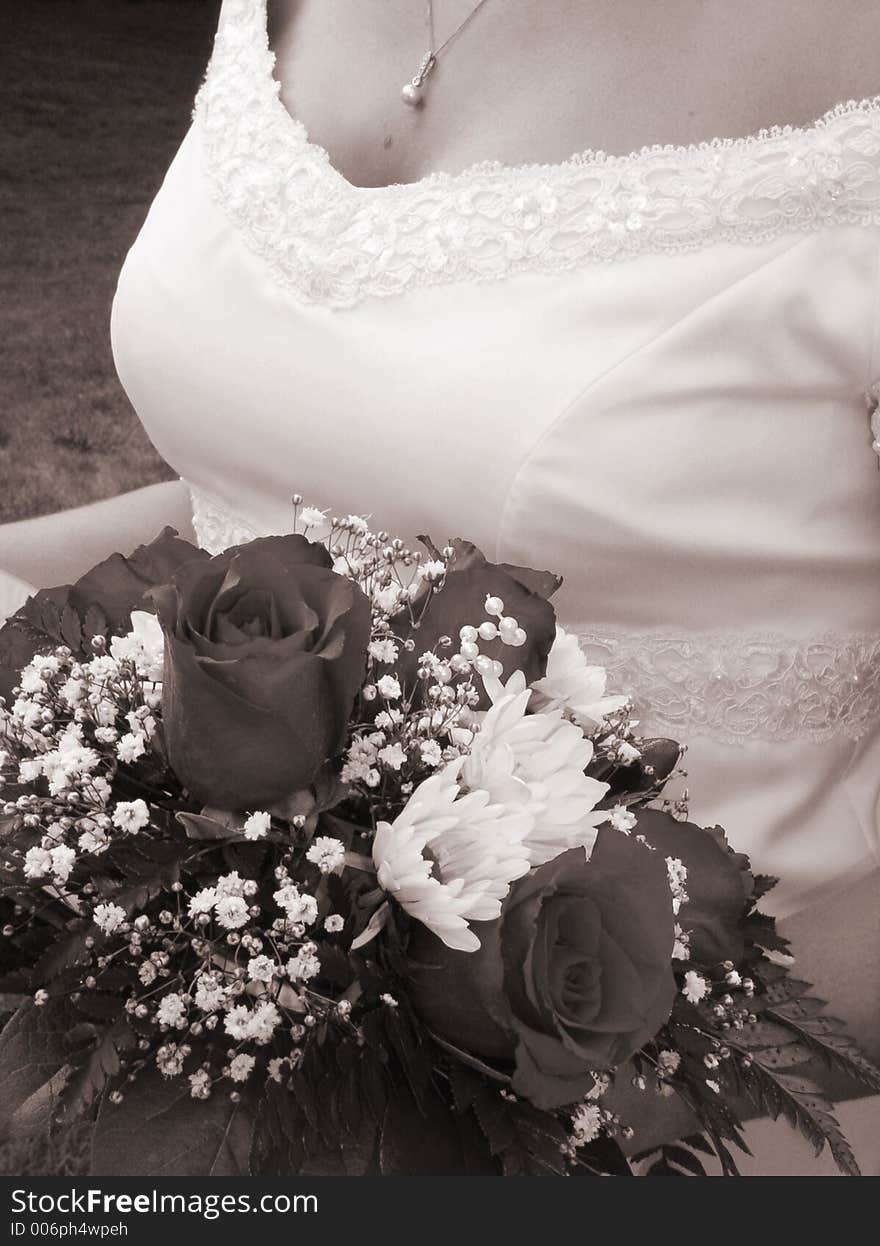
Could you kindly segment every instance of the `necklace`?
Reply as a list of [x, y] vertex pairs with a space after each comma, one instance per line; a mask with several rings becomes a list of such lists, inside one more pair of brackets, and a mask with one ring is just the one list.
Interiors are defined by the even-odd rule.
[[415, 75], [404, 86], [401, 91], [403, 102], [411, 107], [418, 107], [423, 104], [425, 97], [425, 82], [434, 68], [439, 57], [468, 25], [488, 0], [479, 0], [471, 11], [458, 26], [439, 47], [435, 47], [435, 38], [433, 0], [427, 0], [426, 24], [428, 36], [428, 48]]

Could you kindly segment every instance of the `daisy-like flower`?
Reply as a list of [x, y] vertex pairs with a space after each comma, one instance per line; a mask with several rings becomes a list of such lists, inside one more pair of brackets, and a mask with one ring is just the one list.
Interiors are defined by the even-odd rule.
[[126, 733], [119, 741], [116, 750], [118, 759], [126, 764], [130, 764], [138, 760], [146, 752], [146, 741], [143, 733]]
[[67, 881], [76, 861], [76, 854], [73, 848], [67, 845], [59, 845], [50, 849], [52, 875], [55, 882], [62, 884]]
[[390, 675], [383, 675], [377, 682], [376, 686], [379, 693], [383, 698], [391, 700], [399, 699], [402, 694], [400, 683], [396, 678]]
[[205, 1069], [200, 1069], [189, 1076], [190, 1087], [191, 1087], [190, 1093], [193, 1098], [199, 1100], [204, 1100], [210, 1097], [211, 1091], [211, 1080], [210, 1073]]
[[156, 1012], [156, 1021], [162, 1028], [170, 1028], [183, 1029], [186, 1025], [186, 1004], [182, 996], [177, 993], [170, 993], [162, 998]]
[[247, 968], [248, 981], [270, 982], [275, 972], [275, 963], [271, 958], [265, 955], [258, 955], [249, 960]]
[[611, 811], [609, 817], [610, 824], [617, 830], [624, 834], [628, 834], [634, 829], [637, 824], [637, 819], [635, 815], [623, 805], [617, 805]]
[[226, 990], [219, 976], [214, 973], [208, 972], [200, 975], [197, 981], [194, 996], [194, 1002], [199, 1009], [206, 1013], [214, 1012], [226, 1002]]
[[462, 763], [461, 759], [421, 783], [393, 823], [379, 822], [373, 842], [373, 857], [380, 885], [413, 917], [420, 921], [451, 948], [474, 952], [481, 943], [467, 923], [497, 918], [512, 881], [526, 874], [531, 866], [524, 842], [533, 828], [533, 818], [523, 805], [511, 808], [492, 801], [487, 791], [475, 790], [462, 794], [458, 778]]
[[589, 664], [575, 636], [557, 625], [555, 639], [549, 653], [545, 675], [533, 684], [532, 709], [548, 710], [555, 709], [562, 710], [588, 731], [600, 725], [607, 716], [624, 708], [629, 703], [626, 696], [606, 696], [607, 673], [603, 667]]
[[240, 1082], [246, 1081], [255, 1065], [255, 1057], [246, 1053], [240, 1053], [231, 1060], [229, 1067], [229, 1076], [233, 1081]]
[[217, 922], [226, 930], [236, 930], [246, 925], [250, 916], [247, 903], [241, 896], [231, 895], [222, 895], [216, 900], [215, 911]]
[[320, 973], [320, 961], [315, 953], [315, 944], [305, 944], [300, 948], [295, 957], [288, 960], [285, 968], [287, 974], [292, 981], [309, 981]]
[[368, 647], [368, 653], [375, 661], [386, 664], [393, 664], [397, 659], [399, 652], [398, 646], [393, 640], [387, 639], [379, 639], [371, 642]]
[[345, 859], [345, 848], [341, 841], [334, 837], [322, 836], [315, 839], [306, 854], [306, 859], [317, 866], [322, 874], [328, 874], [341, 870]]
[[207, 887], [202, 889], [190, 898], [188, 907], [189, 915], [195, 917], [201, 914], [211, 913], [218, 897], [215, 887]]
[[317, 903], [313, 896], [301, 893], [298, 887], [293, 882], [287, 882], [272, 895], [276, 904], [285, 911], [286, 918], [293, 926], [310, 926], [317, 920]]
[[326, 512], [319, 509], [313, 506], [304, 506], [300, 512], [299, 517], [300, 522], [303, 528], [316, 527], [323, 527], [326, 523]]
[[532, 691], [526, 687], [524, 675], [517, 670], [505, 686], [492, 677], [484, 680], [493, 704], [484, 715], [461, 772], [465, 788], [487, 791], [492, 801], [503, 805], [510, 811], [522, 808], [534, 821], [525, 842], [531, 866], [539, 866], [571, 848], [583, 847], [588, 857], [596, 840], [598, 826], [607, 820], [608, 812], [595, 809], [608, 792], [608, 785], [583, 774], [593, 755], [593, 748], [580, 727], [564, 718], [561, 709], [527, 714]]
[[249, 816], [244, 824], [243, 830], [245, 838], [250, 841], [254, 841], [264, 838], [269, 831], [271, 826], [271, 816], [268, 812], [259, 811]]
[[112, 817], [113, 824], [120, 830], [127, 833], [135, 833], [145, 828], [149, 823], [150, 817], [149, 808], [143, 800], [139, 798], [129, 802], [119, 802], [114, 809]]
[[103, 933], [110, 934], [117, 930], [126, 919], [125, 910], [120, 906], [113, 903], [101, 903], [95, 907], [93, 914], [93, 921]]
[[696, 971], [690, 970], [685, 974], [682, 994], [693, 1004], [698, 1004], [709, 994], [710, 988], [705, 978]]
[[29, 879], [36, 879], [44, 877], [49, 874], [52, 868], [52, 859], [49, 851], [39, 846], [33, 846], [26, 852], [24, 862], [24, 876]]

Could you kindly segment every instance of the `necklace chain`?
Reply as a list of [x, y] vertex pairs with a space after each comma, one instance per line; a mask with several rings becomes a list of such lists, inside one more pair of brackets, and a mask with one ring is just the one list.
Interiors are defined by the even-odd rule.
[[428, 40], [428, 49], [421, 62], [418, 70], [411, 80], [403, 87], [402, 94], [403, 102], [412, 107], [419, 107], [424, 101], [424, 84], [435, 66], [438, 58], [466, 28], [488, 1], [479, 0], [461, 22], [439, 46], [435, 46], [436, 40], [433, 0], [427, 0], [426, 13], [426, 25]]

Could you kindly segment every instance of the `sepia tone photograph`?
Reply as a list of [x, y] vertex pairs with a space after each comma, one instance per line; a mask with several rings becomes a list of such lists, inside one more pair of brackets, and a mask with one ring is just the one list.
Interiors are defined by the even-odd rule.
[[51, 1191], [146, 1178], [153, 1238], [170, 1215], [252, 1211], [280, 1233], [285, 1212], [317, 1212], [325, 1177], [880, 1177], [880, 9], [875, 0], [18, 0], [0, 0], [0, 1174], [11, 1190], [12, 1235], [127, 1234], [131, 1199], [63, 1207]]

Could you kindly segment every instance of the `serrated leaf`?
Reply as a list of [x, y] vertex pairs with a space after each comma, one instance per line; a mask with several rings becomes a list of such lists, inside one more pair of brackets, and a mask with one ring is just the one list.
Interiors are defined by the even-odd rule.
[[65, 644], [75, 653], [79, 652], [82, 644], [82, 625], [79, 615], [68, 602], [65, 604], [61, 613], [60, 626], [61, 637]]
[[134, 1045], [135, 1037], [125, 1017], [120, 1017], [116, 1023], [101, 1034], [95, 1046], [86, 1056], [73, 1073], [65, 1090], [65, 1105], [70, 1112], [74, 1113], [90, 1105], [105, 1089], [109, 1081], [117, 1076], [120, 1070], [119, 1053], [128, 1049]]
[[90, 604], [87, 609], [83, 621], [83, 647], [90, 645], [93, 638], [99, 636], [106, 638], [109, 628], [106, 616], [101, 608], [95, 604]]
[[253, 1126], [253, 1111], [245, 1095], [235, 1104], [223, 1093], [216, 1093], [206, 1102], [193, 1101], [186, 1077], [164, 1079], [156, 1068], [144, 1070], [126, 1089], [122, 1103], [114, 1106], [106, 1095], [102, 1101], [93, 1138], [91, 1176], [247, 1176]]
[[492, 1155], [501, 1155], [516, 1143], [517, 1135], [509, 1114], [499, 1092], [486, 1088], [483, 1092], [475, 1097], [472, 1102], [474, 1114], [485, 1137]]
[[71, 1008], [66, 1000], [52, 1000], [40, 1007], [30, 999], [15, 1012], [0, 1033], [0, 1134], [4, 1133], [17, 1109], [50, 1080], [68, 1063], [69, 1051], [68, 1041], [71, 1024]]
[[860, 1172], [854, 1155], [833, 1113], [832, 1106], [813, 1082], [786, 1072], [778, 1072], [764, 1067], [756, 1058], [749, 1069], [739, 1069], [745, 1091], [756, 1107], [774, 1120], [781, 1115], [811, 1143], [818, 1156], [826, 1143], [836, 1163], [844, 1175], [859, 1176]]
[[[813, 1015], [809, 1008], [802, 1009], [805, 1015], [799, 1016], [796, 1008], [790, 1003], [782, 1013], [781, 1009], [774, 1013], [796, 1039], [805, 1046], [810, 1057], [819, 1056], [830, 1068], [835, 1068], [874, 1091], [880, 1091], [880, 1070], [842, 1030], [844, 1025], [838, 1019], [824, 1015]], [[805, 1000], [798, 1003], [806, 1004], [812, 1001]]]
[[208, 840], [245, 842], [246, 838], [242, 825], [234, 821], [222, 820], [215, 817], [181, 811], [175, 815], [175, 819], [183, 828], [188, 838], [197, 841]]
[[706, 1170], [698, 1156], [681, 1144], [668, 1144], [660, 1147], [660, 1157], [648, 1170], [648, 1175], [675, 1176], [706, 1176]]

